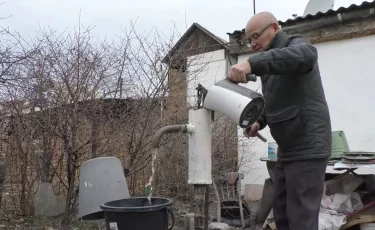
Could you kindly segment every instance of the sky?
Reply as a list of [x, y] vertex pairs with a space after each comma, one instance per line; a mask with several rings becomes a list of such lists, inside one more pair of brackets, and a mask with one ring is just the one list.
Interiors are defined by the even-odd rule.
[[[121, 29], [129, 27], [131, 21], [137, 21], [136, 27], [137, 31], [149, 31], [153, 26], [167, 34], [177, 29], [182, 35], [192, 23], [197, 22], [216, 35], [228, 40], [227, 32], [243, 29], [247, 21], [253, 14], [253, 0], [137, 0], [22, 0], [1, 0], [0, 11], [0, 16], [7, 19], [0, 21], [1, 26], [7, 27], [20, 33], [24, 36], [32, 36], [43, 28], [49, 27], [60, 31], [71, 30], [79, 25], [79, 16], [81, 11], [81, 23], [84, 27], [95, 26], [93, 32], [101, 37], [105, 36], [110, 37], [121, 33]], [[294, 14], [302, 15], [309, 0], [256, 0], [256, 11], [270, 11], [280, 20], [284, 21]], [[334, 10], [342, 6], [346, 7], [352, 4], [359, 4], [363, 2], [359, 0], [335, 0]]]

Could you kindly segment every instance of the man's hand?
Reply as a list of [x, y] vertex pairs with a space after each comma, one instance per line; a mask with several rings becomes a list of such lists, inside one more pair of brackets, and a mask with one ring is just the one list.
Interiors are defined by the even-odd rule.
[[257, 122], [256, 121], [253, 125], [245, 129], [244, 129], [243, 133], [245, 136], [246, 137], [256, 137], [260, 128], [260, 124]]
[[228, 78], [230, 78], [233, 82], [240, 83], [247, 83], [246, 76], [246, 75], [251, 74], [251, 67], [248, 61], [247, 61], [231, 66], [228, 73]]

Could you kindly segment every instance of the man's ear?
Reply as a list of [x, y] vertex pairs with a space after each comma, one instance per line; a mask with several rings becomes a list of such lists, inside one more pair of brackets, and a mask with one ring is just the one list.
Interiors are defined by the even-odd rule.
[[274, 23], [273, 22], [272, 27], [276, 33], [277, 32], [281, 30], [281, 29], [280, 25], [278, 23]]

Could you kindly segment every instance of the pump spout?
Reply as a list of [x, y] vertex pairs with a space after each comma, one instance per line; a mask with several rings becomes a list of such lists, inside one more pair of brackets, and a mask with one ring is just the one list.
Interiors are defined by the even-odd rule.
[[152, 147], [155, 148], [159, 148], [160, 141], [163, 135], [169, 133], [179, 133], [177, 132], [184, 133], [189, 133], [193, 132], [194, 127], [193, 127], [190, 125], [169, 125], [171, 126], [166, 126], [159, 129], [155, 134], [152, 140]]

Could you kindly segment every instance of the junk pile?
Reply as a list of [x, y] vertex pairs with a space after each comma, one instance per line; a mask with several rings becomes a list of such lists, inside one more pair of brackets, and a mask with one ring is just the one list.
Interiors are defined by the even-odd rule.
[[[321, 208], [319, 218], [319, 230], [338, 230], [351, 229], [354, 227], [361, 227], [361, 229], [375, 221], [375, 152], [353, 151], [350, 150], [344, 131], [334, 131], [332, 134], [332, 155], [327, 165], [334, 165], [334, 170], [346, 171], [342, 174], [337, 176], [325, 182], [325, 189], [321, 204]], [[368, 172], [364, 174], [360, 175], [353, 171], [360, 168], [367, 168]], [[328, 177], [333, 174], [327, 174]]]
[[[336, 131], [332, 133], [332, 155], [328, 164], [333, 164], [333, 169], [341, 171], [346, 170], [343, 174], [337, 176], [325, 182], [325, 189], [321, 204], [321, 208], [319, 218], [319, 230], [340, 230], [357, 228], [366, 229], [375, 223], [375, 152], [355, 151], [351, 151], [343, 131]], [[358, 174], [354, 170], [367, 168], [367, 172]], [[327, 174], [328, 177], [333, 174]]]
[[[319, 230], [328, 230], [375, 229], [375, 152], [357, 151], [350, 151], [348, 143], [344, 131], [334, 131], [332, 134], [332, 156], [326, 164], [336, 172], [330, 173], [327, 170], [325, 183], [324, 194], [322, 198], [319, 216]], [[272, 197], [273, 189], [272, 177], [273, 178], [272, 170], [274, 162], [268, 159], [267, 164], [270, 176], [265, 182], [261, 205], [257, 213], [257, 224], [263, 224], [263, 229], [276, 229], [271, 209], [272, 205], [267, 201]]]
[[321, 204], [319, 219], [319, 230], [339, 230], [352, 229], [351, 227], [367, 225], [370, 223], [375, 222], [375, 177], [373, 174], [361, 175], [356, 174], [351, 171], [348, 171], [332, 179], [325, 182], [325, 189]]
[[363, 179], [349, 174], [341, 176], [340, 174], [339, 178], [331, 180], [325, 182], [325, 189], [323, 197], [321, 203], [321, 207], [319, 217], [319, 230], [338, 230], [347, 223], [347, 215], [354, 211], [360, 211], [363, 207], [363, 203], [360, 194], [364, 194], [360, 191], [355, 190], [363, 183]]
[[[368, 202], [365, 197], [365, 188], [363, 185], [364, 179], [348, 173], [345, 173], [325, 182], [324, 194], [322, 198], [319, 216], [319, 230], [342, 230], [354, 226], [353, 222], [350, 222], [352, 213], [360, 213]], [[272, 212], [270, 212], [263, 226], [264, 229], [276, 230], [276, 228]], [[374, 213], [374, 219], [375, 217], [375, 211]]]

